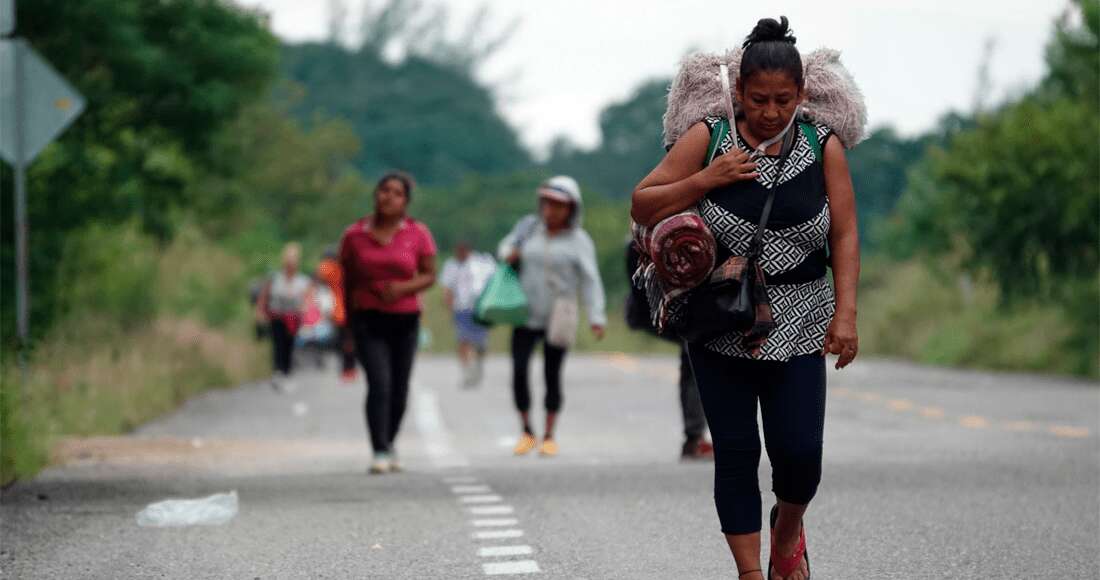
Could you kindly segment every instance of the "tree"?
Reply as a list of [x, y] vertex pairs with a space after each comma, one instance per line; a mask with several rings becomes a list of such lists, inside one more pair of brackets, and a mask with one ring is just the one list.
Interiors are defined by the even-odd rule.
[[913, 178], [899, 205], [892, 243], [920, 249], [928, 256], [956, 258], [967, 271], [992, 279], [1007, 302], [1037, 301], [1063, 307], [1066, 323], [1075, 329], [1071, 347], [1081, 354], [1081, 371], [1094, 373], [1100, 316], [1096, 306], [1100, 296], [1095, 277], [1100, 269], [1100, 146], [1100, 92], [1097, 87], [1097, 73], [1100, 69], [1100, 4], [1095, 0], [1081, 0], [1077, 5], [1083, 17], [1081, 26], [1071, 27], [1067, 17], [1059, 23], [1048, 51], [1049, 77], [1033, 92], [977, 119], [975, 127], [959, 130], [941, 147], [934, 147], [929, 156], [910, 174]]
[[[47, 148], [28, 172], [28, 214], [31, 225], [31, 276], [34, 295], [32, 317], [40, 324], [53, 315], [55, 271], [66, 235], [94, 223], [114, 224], [137, 217], [146, 231], [164, 239], [171, 235], [171, 213], [187, 202], [188, 182], [213, 160], [210, 153], [211, 138], [247, 104], [261, 96], [276, 69], [276, 42], [258, 15], [219, 0], [39, 0], [18, 3], [18, 31], [87, 98], [87, 110], [57, 143]], [[3, 294], [11, 297], [13, 241], [10, 228], [2, 228]], [[11, 218], [11, 170], [4, 166], [0, 186], [5, 221]], [[3, 300], [5, 324], [11, 321], [12, 300]]]
[[467, 173], [489, 174], [514, 171], [531, 165], [528, 155], [521, 146], [515, 130], [506, 123], [497, 111], [492, 93], [467, 73], [417, 56], [411, 56], [396, 64], [387, 63], [380, 55], [368, 50], [354, 52], [332, 44], [304, 44], [283, 47], [283, 73], [303, 90], [302, 98], [293, 104], [291, 112], [307, 123], [317, 114], [346, 119], [363, 143], [355, 164], [363, 174], [370, 176], [392, 168], [408, 169], [424, 184], [455, 184]]

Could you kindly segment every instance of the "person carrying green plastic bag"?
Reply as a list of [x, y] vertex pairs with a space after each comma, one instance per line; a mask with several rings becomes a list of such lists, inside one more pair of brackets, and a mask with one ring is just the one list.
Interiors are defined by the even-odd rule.
[[[537, 446], [529, 419], [531, 396], [528, 377], [530, 359], [538, 343], [542, 342], [544, 355], [546, 427], [539, 451], [543, 457], [558, 455], [558, 445], [553, 436], [554, 425], [562, 405], [561, 372], [566, 354], [575, 342], [581, 309], [585, 311], [592, 332], [598, 340], [603, 337], [606, 319], [604, 290], [597, 265], [594, 243], [581, 226], [583, 210], [580, 189], [576, 181], [567, 176], [556, 176], [542, 183], [537, 189], [538, 213], [524, 217], [500, 244], [498, 258], [518, 268], [518, 280], [527, 301], [527, 315], [524, 323], [514, 325], [511, 342], [513, 369], [513, 392], [523, 431], [514, 451], [516, 455], [525, 455]], [[510, 284], [515, 281], [510, 267], [501, 277]]]

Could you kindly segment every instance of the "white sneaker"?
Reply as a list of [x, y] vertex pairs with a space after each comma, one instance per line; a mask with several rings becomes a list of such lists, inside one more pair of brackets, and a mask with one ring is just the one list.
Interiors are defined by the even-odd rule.
[[369, 474], [385, 474], [391, 472], [393, 468], [390, 456], [384, 453], [376, 454], [375, 455], [369, 469]]

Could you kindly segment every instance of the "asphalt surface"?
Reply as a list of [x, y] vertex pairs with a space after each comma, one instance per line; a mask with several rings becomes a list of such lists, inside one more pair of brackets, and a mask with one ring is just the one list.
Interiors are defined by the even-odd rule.
[[[573, 356], [566, 363], [566, 403], [557, 434], [563, 452], [556, 458], [510, 455], [519, 428], [511, 406], [508, 365], [501, 357], [490, 360], [486, 382], [479, 390], [459, 390], [453, 358], [421, 357], [399, 447], [405, 473], [368, 477], [369, 455], [361, 413], [365, 386], [340, 384], [334, 372], [302, 371], [293, 393], [277, 394], [265, 383], [208, 393], [128, 437], [67, 441], [56, 451], [62, 464], [3, 492], [0, 578], [481, 578], [487, 575], [582, 579], [704, 579], [736, 577], [713, 510], [711, 464], [678, 462], [680, 435], [675, 359], [613, 355]], [[846, 371], [830, 373], [824, 479], [806, 520], [815, 579], [1100, 578], [1100, 389], [1096, 384], [1045, 377], [948, 371], [885, 361], [860, 361]], [[239, 492], [240, 514], [220, 527], [140, 528], [134, 515], [147, 504], [171, 497], [193, 498], [231, 490]], [[766, 455], [760, 469], [765, 508], [772, 504]], [[541, 400], [541, 380], [535, 379], [536, 401]]]

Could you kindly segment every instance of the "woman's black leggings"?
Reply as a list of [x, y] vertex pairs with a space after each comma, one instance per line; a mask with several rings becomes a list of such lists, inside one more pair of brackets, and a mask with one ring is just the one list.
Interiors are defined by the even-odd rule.
[[357, 355], [364, 369], [367, 383], [367, 395], [365, 405], [365, 415], [372, 446], [376, 453], [391, 452], [407, 405], [410, 378], [418, 342], [419, 326], [419, 314], [396, 314], [373, 311], [356, 311], [351, 314], [350, 324], [354, 337]]
[[346, 325], [338, 327], [337, 339], [342, 363], [342, 371], [346, 372], [350, 371], [354, 371], [356, 352], [355, 354], [354, 342], [351, 329]]
[[271, 334], [273, 349], [273, 364], [274, 370], [284, 375], [288, 375], [292, 371], [293, 357], [293, 351], [295, 340], [295, 335], [290, 333], [284, 320], [279, 317], [272, 317], [270, 324]]
[[531, 398], [529, 380], [529, 363], [537, 342], [543, 341], [544, 363], [544, 372], [546, 385], [545, 408], [548, 412], [556, 413], [560, 410], [563, 400], [561, 384], [561, 371], [566, 353], [565, 349], [553, 346], [545, 342], [545, 331], [516, 326], [512, 334], [511, 349], [513, 368], [513, 390], [516, 407], [521, 412], [529, 412], [531, 404]]
[[760, 406], [766, 448], [771, 462], [773, 491], [778, 499], [793, 504], [807, 505], [814, 496], [821, 478], [825, 403], [825, 359], [819, 354], [796, 356], [785, 362], [752, 360], [721, 355], [700, 346], [690, 345], [689, 353], [713, 440], [715, 456], [715, 502], [723, 533], [728, 534], [746, 534], [760, 531], [762, 519], [761, 498], [757, 473], [761, 451], [757, 420], [757, 400]]

